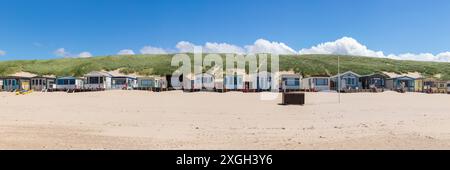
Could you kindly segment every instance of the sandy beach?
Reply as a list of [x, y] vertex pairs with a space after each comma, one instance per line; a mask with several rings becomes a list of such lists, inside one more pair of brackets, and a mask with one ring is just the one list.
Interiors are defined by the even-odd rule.
[[341, 101], [339, 105], [337, 93], [306, 93], [306, 106], [280, 106], [281, 96], [276, 100], [270, 101], [259, 100], [260, 94], [235, 92], [225, 93], [200, 92], [196, 93], [184, 93], [180, 91], [173, 91], [160, 93], [143, 91], [118, 91], [111, 91], [68, 94], [63, 92], [43, 93], [36, 92], [26, 95], [16, 95], [12, 93], [0, 92], [0, 149], [450, 149], [450, 94], [432, 94], [383, 92], [375, 94], [369, 93], [341, 94]]

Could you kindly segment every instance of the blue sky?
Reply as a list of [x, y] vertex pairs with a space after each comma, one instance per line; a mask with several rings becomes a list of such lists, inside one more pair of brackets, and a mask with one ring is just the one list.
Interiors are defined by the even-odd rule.
[[176, 50], [175, 45], [181, 41], [187, 41], [193, 44], [203, 45], [207, 42], [227, 43], [242, 47], [253, 43], [260, 38], [270, 41], [281, 42], [297, 51], [325, 42], [332, 42], [343, 37], [350, 37], [375, 52], [382, 51], [385, 55], [411, 53], [415, 54], [426, 53], [439, 54], [450, 50], [450, 1], [446, 0], [339, 0], [196, 0], [61, 0], [0, 0], [0, 48], [5, 54], [0, 56], [0, 60], [23, 59], [44, 59], [62, 57], [55, 54], [56, 49], [64, 48], [65, 52], [75, 55], [86, 51], [95, 56], [113, 54], [124, 49], [131, 49], [137, 54], [145, 45], [169, 50]]

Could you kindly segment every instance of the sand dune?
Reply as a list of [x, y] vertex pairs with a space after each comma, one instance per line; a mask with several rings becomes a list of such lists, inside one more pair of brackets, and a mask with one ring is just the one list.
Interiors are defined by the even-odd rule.
[[246, 94], [237, 92], [223, 93], [184, 93], [177, 91], [158, 93], [142, 91], [108, 91], [99, 92], [70, 94], [61, 92], [47, 93], [35, 93], [17, 96], [12, 93], [0, 93], [0, 149], [450, 149], [450, 95], [440, 94], [399, 93], [389, 92], [374, 94], [369, 93], [343, 94], [339, 105], [337, 93], [307, 93], [305, 106], [280, 106], [281, 97], [274, 101], [259, 101], [259, 94]]

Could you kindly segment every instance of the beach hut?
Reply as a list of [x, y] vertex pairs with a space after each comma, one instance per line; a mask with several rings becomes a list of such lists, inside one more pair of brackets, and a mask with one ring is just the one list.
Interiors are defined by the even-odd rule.
[[363, 75], [360, 77], [360, 81], [362, 89], [384, 89], [385, 87], [385, 83], [388, 76], [384, 74], [380, 73], [373, 73], [375, 74]]
[[3, 91], [3, 79], [0, 78], [0, 91]]
[[419, 78], [415, 78], [414, 84], [415, 83], [414, 87], [414, 91], [417, 92], [424, 92], [424, 82], [425, 78], [421, 77], [417, 77]]
[[49, 91], [56, 89], [56, 82], [55, 84], [56, 79], [55, 77], [49, 76], [36, 76], [31, 78], [31, 89], [33, 89], [35, 91], [46, 91], [51, 90]]
[[12, 76], [7, 76], [2, 78], [3, 80], [3, 90], [6, 91], [14, 91], [25, 90], [29, 90], [31, 89], [30, 82], [31, 78], [30, 77]]
[[233, 75], [225, 75], [223, 80], [224, 86], [225, 91], [236, 91], [242, 89], [243, 89], [244, 83], [244, 75], [240, 75], [236, 73]]
[[224, 91], [234, 91], [243, 90], [244, 88], [246, 72], [245, 69], [234, 69], [232, 70], [227, 70], [224, 76], [223, 77], [223, 81]]
[[202, 87], [202, 74], [194, 74], [190, 73], [186, 75], [183, 75], [183, 80], [182, 82], [183, 86], [183, 90], [186, 91], [194, 92], [195, 91], [200, 91]]
[[202, 84], [202, 88], [203, 90], [207, 90], [211, 91], [214, 90], [215, 86], [215, 76], [212, 74], [208, 73], [204, 73], [200, 75], [201, 77]]
[[137, 81], [136, 77], [126, 76], [113, 76], [111, 79], [111, 84], [112, 82], [111, 88], [114, 89], [131, 90], [137, 87]]
[[423, 92], [430, 93], [446, 93], [447, 91], [447, 83], [446, 81], [442, 81], [431, 78], [430, 78], [423, 80]]
[[27, 90], [31, 90], [31, 86], [30, 82], [32, 77], [33, 77], [37, 75], [31, 73], [25, 72], [19, 72], [14, 74], [0, 78], [1, 79], [3, 80], [2, 87], [4, 91], [12, 91]]
[[164, 91], [168, 90], [168, 83], [165, 77], [155, 77], [154, 79], [154, 83], [152, 89], [154, 91]]
[[329, 91], [330, 89], [330, 77], [324, 76], [313, 76], [306, 78], [302, 79], [302, 81], [301, 85], [303, 90], [306, 91]]
[[137, 89], [142, 90], [151, 90], [155, 85], [155, 78], [153, 77], [137, 77]]
[[83, 89], [84, 81], [84, 79], [83, 78], [73, 77], [58, 77], [56, 80], [56, 89], [59, 90], [67, 91], [68, 90], [72, 91], [75, 90], [79, 90]]
[[398, 76], [400, 77], [388, 78], [386, 81], [386, 88], [391, 90], [403, 92], [409, 91], [407, 92], [413, 92], [415, 89], [415, 78], [408, 76]]
[[257, 74], [257, 91], [270, 91], [272, 88], [272, 74], [270, 72], [266, 71], [262, 71]]
[[281, 74], [280, 77], [280, 83], [279, 85], [280, 91], [284, 92], [289, 91], [300, 91], [301, 87], [301, 83], [302, 77], [300, 74]]
[[359, 89], [361, 88], [360, 84], [359, 79], [361, 76], [351, 71], [347, 71], [347, 72], [342, 73], [331, 77], [330, 80], [331, 84], [330, 86], [332, 90], [336, 90], [340, 91], [345, 90]]
[[94, 71], [87, 74], [85, 74], [86, 81], [84, 85], [84, 88], [88, 90], [107, 90], [111, 89], [111, 85], [112, 75], [106, 72], [96, 71]]
[[450, 94], [450, 81], [447, 81], [447, 93]]
[[224, 92], [224, 82], [223, 78], [215, 78], [214, 81], [214, 91], [219, 92]]

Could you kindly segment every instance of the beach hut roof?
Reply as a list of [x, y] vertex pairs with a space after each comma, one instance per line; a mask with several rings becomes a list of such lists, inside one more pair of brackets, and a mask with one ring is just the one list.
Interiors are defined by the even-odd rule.
[[416, 78], [404, 75], [402, 76], [401, 76], [393, 78], [388, 78], [391, 79], [414, 79], [412, 80], [416, 79]]
[[84, 77], [112, 77], [112, 75], [107, 72], [97, 71], [93, 71], [84, 75], [86, 76]]
[[353, 72], [354, 71], [348, 71], [346, 72], [332, 76], [332, 78], [333, 78], [347, 74], [352, 74], [358, 76], [356, 77], [360, 77], [362, 76], [358, 74]]
[[373, 74], [361, 75], [361, 77], [370, 77], [376, 75], [380, 75], [385, 77], [389, 77], [389, 76], [383, 73], [371, 73]]
[[35, 76], [31, 78], [41, 78], [54, 79], [56, 78], [56, 76], [50, 75], [46, 75], [42, 76]]
[[15, 73], [11, 75], [7, 76], [10, 77], [16, 77], [31, 78], [37, 76], [37, 75], [32, 73], [26, 72], [18, 72], [16, 73]]
[[107, 72], [109, 74], [113, 77], [124, 77], [131, 78], [135, 78], [139, 77], [138, 75], [134, 74], [125, 74], [120, 72], [120, 70], [116, 70]]
[[416, 79], [423, 78], [423, 77], [420, 73], [416, 72], [412, 72], [404, 74], [400, 74], [389, 72], [383, 72], [383, 74], [385, 74], [390, 78], [394, 78], [406, 76]]
[[57, 77], [57, 79], [83, 79], [80, 77], [66, 76], [62, 77]]

